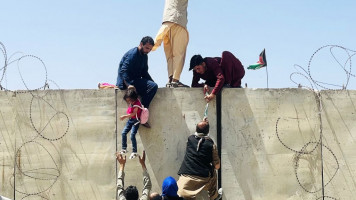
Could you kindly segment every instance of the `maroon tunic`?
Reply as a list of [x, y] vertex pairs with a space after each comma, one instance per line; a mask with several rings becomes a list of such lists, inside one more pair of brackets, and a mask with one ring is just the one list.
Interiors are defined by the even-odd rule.
[[245, 76], [245, 71], [240, 61], [231, 53], [227, 51], [223, 51], [221, 59], [220, 57], [211, 58], [213, 57], [207, 57], [203, 59], [206, 64], [206, 70], [204, 74], [198, 74], [193, 69], [193, 74], [192, 87], [202, 87], [205, 85], [198, 83], [200, 79], [205, 80], [205, 84], [211, 87], [214, 87], [212, 94], [217, 94], [225, 84], [229, 84], [232, 87], [241, 87], [241, 79]]

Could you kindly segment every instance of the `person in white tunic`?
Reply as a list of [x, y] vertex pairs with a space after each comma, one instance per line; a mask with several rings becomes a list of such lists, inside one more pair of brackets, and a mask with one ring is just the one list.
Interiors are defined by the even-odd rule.
[[187, 12], [188, 0], [165, 0], [165, 4], [163, 16], [163, 22], [161, 27], [159, 30], [155, 39], [155, 44], [152, 50], [156, 50], [160, 46], [163, 40], [165, 55], [166, 55], [168, 74], [168, 82], [165, 87], [189, 87], [179, 81], [181, 73], [183, 69], [186, 54], [186, 50], [189, 40], [189, 34], [187, 30]]

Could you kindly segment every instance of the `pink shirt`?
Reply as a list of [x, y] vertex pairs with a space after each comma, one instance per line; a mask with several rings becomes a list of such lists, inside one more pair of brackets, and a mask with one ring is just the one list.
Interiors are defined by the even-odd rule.
[[[138, 105], [138, 106], [142, 107], [142, 105], [138, 99], [133, 103], [135, 104], [131, 105], [133, 104], [130, 104], [127, 110], [127, 114], [130, 114], [134, 112], [134, 109], [137, 108], [132, 106], [134, 105]], [[137, 116], [140, 118], [142, 110], [139, 108], [138, 107]], [[132, 118], [131, 116], [131, 119], [136, 119], [136, 115], [135, 114]]]

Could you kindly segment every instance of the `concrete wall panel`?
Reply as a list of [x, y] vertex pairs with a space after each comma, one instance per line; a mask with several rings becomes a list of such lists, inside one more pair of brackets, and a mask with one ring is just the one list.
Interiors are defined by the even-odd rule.
[[[324, 171], [325, 195], [337, 199], [352, 199], [356, 194], [356, 148], [355, 150], [356, 91], [321, 91], [321, 110], [316, 94], [308, 90], [296, 89], [224, 89], [222, 95], [222, 185], [224, 189], [224, 200], [244, 199], [248, 200], [271, 199], [320, 199], [322, 193], [321, 166]], [[114, 154], [121, 149], [121, 132], [126, 122], [117, 120], [120, 115], [125, 114], [127, 107], [126, 101], [122, 100], [123, 91], [107, 90], [55, 90], [20, 93], [0, 92], [0, 170], [2, 174], [0, 181], [1, 196], [19, 199], [115, 199], [117, 163]], [[141, 126], [137, 135], [138, 151], [146, 150], [148, 171], [151, 176], [154, 191], [160, 192], [161, 184], [165, 177], [172, 176], [178, 179], [177, 173], [184, 156], [187, 137], [195, 131], [195, 126], [203, 117], [206, 104], [201, 88], [160, 88], [150, 106], [150, 129]], [[136, 185], [141, 192], [142, 186], [142, 170], [137, 159], [131, 160], [127, 159], [125, 185]], [[209, 105], [209, 119], [211, 126], [210, 135], [216, 142], [216, 103], [214, 99]], [[128, 136], [128, 158], [131, 152], [131, 142]], [[197, 199], [207, 199], [203, 194]], [[17, 190], [14, 194], [13, 184]], [[324, 145], [321, 150], [321, 141]]]
[[[113, 91], [82, 90], [74, 90], [70, 91], [39, 91], [32, 93], [7, 93], [1, 92], [1, 112], [4, 117], [2, 121], [1, 131], [4, 141], [1, 142], [1, 154], [5, 155], [2, 159], [3, 164], [2, 195], [12, 198], [23, 199], [114, 199], [116, 181], [114, 155], [116, 150], [115, 129], [115, 95]], [[13, 177], [14, 164], [16, 159], [15, 181]], [[13, 188], [14, 183], [16, 189], [15, 198]]]
[[[325, 91], [321, 93], [322, 104], [321, 115], [319, 115], [318, 99], [315, 93], [307, 90], [293, 89], [261, 89], [257, 90], [245, 89], [224, 89], [222, 96], [223, 101], [222, 106], [222, 131], [223, 143], [222, 148], [223, 172], [222, 183], [226, 193], [225, 199], [319, 199], [322, 195], [321, 159], [323, 159], [324, 181], [324, 190], [325, 196], [341, 199], [353, 199], [355, 186], [354, 166], [352, 160], [356, 151], [354, 137], [355, 123], [355, 107], [353, 103], [355, 99], [355, 91]], [[321, 157], [320, 133], [323, 144], [323, 156]], [[234, 174], [236, 183], [232, 184], [231, 178]]]

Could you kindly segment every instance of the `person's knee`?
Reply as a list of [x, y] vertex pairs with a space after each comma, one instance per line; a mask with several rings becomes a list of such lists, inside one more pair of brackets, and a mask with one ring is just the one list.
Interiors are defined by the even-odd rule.
[[152, 83], [153, 88], [156, 92], [158, 88], [158, 85], [154, 82], [152, 82]]
[[126, 136], [127, 134], [128, 133], [124, 131], [120, 134], [123, 136]]
[[154, 93], [156, 93], [158, 89], [158, 86], [155, 82], [154, 85], [153, 89]]
[[151, 81], [150, 81], [148, 85], [148, 87], [147, 94], [151, 94], [151, 95], [156, 93], [158, 89], [158, 86], [155, 82]]

